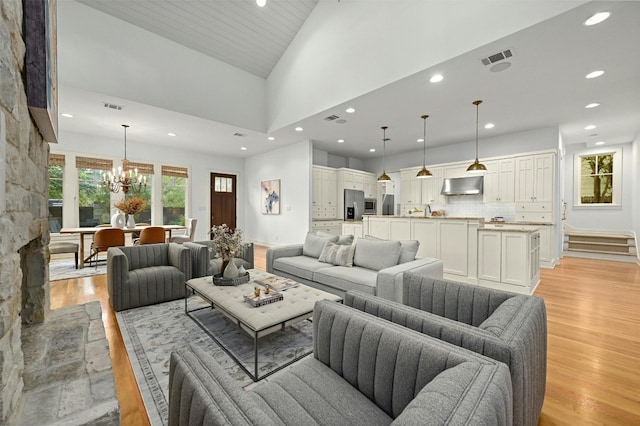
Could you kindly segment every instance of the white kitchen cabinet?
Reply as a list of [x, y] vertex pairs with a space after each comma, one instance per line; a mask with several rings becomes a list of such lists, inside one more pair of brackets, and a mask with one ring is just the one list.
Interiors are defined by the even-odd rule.
[[479, 284], [491, 287], [527, 294], [531, 294], [539, 282], [539, 233], [535, 231], [493, 230], [482, 229], [478, 231], [478, 274]]
[[441, 195], [441, 193], [444, 175], [444, 169], [439, 167], [440, 168], [429, 168], [429, 170], [432, 174], [431, 178], [422, 179], [422, 195], [421, 200], [423, 204], [432, 204], [441, 205], [446, 203], [445, 196]]
[[335, 208], [337, 204], [337, 178], [335, 170], [322, 170], [322, 204], [326, 206]]
[[555, 153], [540, 154], [527, 156], [517, 157], [515, 161], [516, 167], [516, 180], [515, 201], [519, 203], [544, 202], [553, 202], [553, 187], [555, 168]]
[[376, 198], [378, 194], [377, 187], [377, 177], [373, 175], [367, 175], [363, 177], [364, 181], [364, 188], [365, 198]]
[[359, 222], [344, 222], [342, 225], [342, 235], [354, 235], [354, 241], [364, 236], [363, 229], [363, 224]]
[[504, 160], [489, 161], [484, 163], [487, 168], [484, 177], [483, 201], [486, 203], [513, 203], [515, 198], [515, 163], [514, 159], [502, 159]]
[[413, 239], [420, 241], [419, 249], [416, 256], [422, 258], [427, 257], [434, 258], [438, 258], [439, 237], [438, 228], [438, 220], [413, 220], [411, 234]]
[[334, 235], [341, 235], [342, 231], [342, 222], [337, 220], [317, 220], [319, 221], [314, 220], [312, 223], [312, 232], [320, 231]]
[[450, 274], [468, 276], [468, 264], [467, 260], [468, 256], [468, 222], [464, 220], [443, 220], [439, 222], [439, 252], [438, 258], [444, 261], [444, 272]]
[[318, 166], [313, 166], [312, 171], [312, 219], [335, 219], [337, 216], [337, 200], [336, 173], [335, 169]]
[[401, 171], [401, 186], [400, 190], [401, 194], [401, 204], [407, 205], [411, 205], [414, 207], [421, 207], [422, 199], [422, 179], [418, 179], [416, 175], [421, 168], [405, 169]]
[[389, 222], [389, 239], [394, 240], [411, 240], [411, 223], [409, 219], [406, 219], [397, 219]]
[[444, 178], [454, 178], [467, 177], [472, 175], [467, 172], [467, 168], [471, 163], [470, 161], [469, 164], [453, 164], [449, 165], [444, 168]]
[[373, 217], [369, 218], [364, 218], [365, 221], [368, 221], [368, 235], [378, 238], [388, 240], [390, 235], [389, 228], [390, 219], [382, 218], [378, 218]]

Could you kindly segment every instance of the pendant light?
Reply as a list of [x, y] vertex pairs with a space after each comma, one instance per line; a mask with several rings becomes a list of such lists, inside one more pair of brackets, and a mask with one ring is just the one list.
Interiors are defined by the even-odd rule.
[[382, 138], [383, 144], [383, 170], [382, 174], [378, 177], [377, 181], [379, 182], [383, 182], [392, 181], [392, 179], [386, 174], [385, 165], [385, 155], [386, 147], [385, 149], [387, 139], [386, 136], [386, 130], [389, 126], [382, 126], [381, 128], [383, 131], [383, 140]]
[[483, 101], [481, 100], [477, 100], [472, 103], [476, 106], [476, 158], [474, 162], [467, 169], [467, 173], [482, 173], [486, 171], [486, 166], [479, 162], [478, 157], [478, 114], [479, 106]]
[[427, 178], [431, 178], [432, 176], [431, 172], [426, 168], [426, 143], [427, 145], [426, 138], [426, 119], [430, 116], [426, 115], [422, 115], [421, 117], [424, 123], [423, 136], [423, 168], [417, 173], [416, 177], [422, 179]]

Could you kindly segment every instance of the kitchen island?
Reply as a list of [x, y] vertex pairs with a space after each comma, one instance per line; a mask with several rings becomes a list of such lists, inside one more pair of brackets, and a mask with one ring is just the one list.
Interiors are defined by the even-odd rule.
[[485, 228], [485, 218], [473, 217], [439, 216], [364, 216], [363, 221], [363, 234], [383, 239], [400, 240], [418, 240], [420, 244], [417, 256], [438, 258], [444, 261], [444, 277], [447, 279], [511, 291], [524, 294], [532, 294], [539, 281], [539, 232], [526, 226], [506, 229], [497, 229]]

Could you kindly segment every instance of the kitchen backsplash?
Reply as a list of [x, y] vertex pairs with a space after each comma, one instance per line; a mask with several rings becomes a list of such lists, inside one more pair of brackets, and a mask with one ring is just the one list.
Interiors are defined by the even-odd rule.
[[465, 195], [463, 196], [448, 196], [446, 204], [431, 205], [431, 210], [446, 210], [446, 216], [482, 217], [486, 220], [499, 216], [503, 217], [507, 221], [514, 221], [516, 212], [515, 203], [483, 203], [483, 195]]

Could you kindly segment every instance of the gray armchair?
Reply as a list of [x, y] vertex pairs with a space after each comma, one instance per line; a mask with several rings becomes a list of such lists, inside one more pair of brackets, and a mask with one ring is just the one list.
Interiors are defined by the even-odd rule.
[[334, 302], [324, 300], [316, 303], [313, 314], [313, 354], [248, 390], [243, 389], [209, 353], [194, 345], [171, 354], [169, 381], [169, 425], [231, 424], [236, 425], [293, 425], [308, 424], [331, 425], [512, 425], [512, 397], [508, 368], [502, 363], [418, 333]]
[[[191, 242], [183, 243], [184, 246], [189, 248], [191, 255], [193, 278], [208, 276], [221, 273], [222, 259], [216, 256], [217, 249], [215, 243], [209, 239], [205, 241]], [[246, 270], [254, 268], [254, 247], [253, 243], [243, 243], [239, 257], [232, 259], [237, 267], [243, 266]]]
[[192, 278], [192, 266], [189, 249], [175, 243], [154, 244], [109, 248], [107, 255], [107, 270], [108, 290], [111, 304], [114, 310], [118, 311], [183, 298], [185, 294], [185, 282]]
[[428, 335], [484, 355], [506, 364], [510, 370], [513, 392], [513, 420], [515, 425], [537, 425], [542, 408], [546, 383], [547, 337], [546, 310], [544, 302], [541, 298], [516, 294], [477, 286], [426, 277], [406, 272], [403, 281], [403, 304], [397, 303], [356, 291], [348, 292], [345, 296], [344, 304]]

